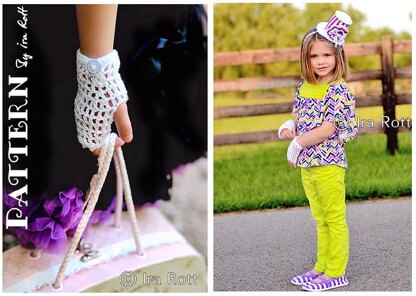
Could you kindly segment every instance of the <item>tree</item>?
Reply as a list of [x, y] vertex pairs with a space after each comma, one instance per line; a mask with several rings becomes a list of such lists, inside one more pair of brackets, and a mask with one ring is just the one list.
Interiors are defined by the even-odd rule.
[[[350, 5], [345, 7], [340, 3], [307, 3], [304, 9], [300, 9], [289, 3], [270, 4], [252, 3], [240, 4], [216, 4], [214, 18], [214, 53], [221, 52], [284, 47], [298, 47], [306, 31], [313, 27], [320, 21], [327, 21], [337, 9], [345, 11], [352, 17], [354, 23], [349, 32], [347, 42], [364, 42], [379, 41], [383, 35], [390, 35], [395, 39], [411, 39], [411, 35], [405, 32], [397, 34], [388, 28], [374, 29], [364, 26], [365, 14]], [[295, 62], [281, 62], [281, 63], [262, 65], [248, 65], [233, 67], [224, 67], [216, 68], [214, 72], [215, 79], [229, 79], [241, 77], [299, 75], [299, 64]], [[367, 57], [355, 57], [350, 59], [350, 71], [366, 69], [380, 69], [380, 56], [369, 56]], [[395, 59], [395, 64], [400, 66], [411, 65], [411, 55], [398, 55]]]

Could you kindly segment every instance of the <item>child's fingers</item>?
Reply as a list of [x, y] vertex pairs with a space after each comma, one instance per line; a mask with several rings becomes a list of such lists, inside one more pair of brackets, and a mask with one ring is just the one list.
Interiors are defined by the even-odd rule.
[[123, 103], [118, 106], [117, 110], [114, 114], [114, 119], [120, 137], [123, 141], [128, 143], [132, 141], [133, 137], [133, 132], [131, 122], [130, 120], [126, 103]]
[[283, 129], [282, 134], [281, 132], [282, 136], [282, 139], [291, 138], [290, 131], [289, 129]]
[[[115, 142], [115, 150], [123, 145], [124, 145], [125, 142], [119, 137], [118, 137]], [[96, 157], [98, 157], [100, 152], [100, 149], [96, 149], [92, 151], [92, 154]]]
[[284, 132], [285, 138], [291, 139], [295, 138], [294, 137], [291, 130], [287, 129], [284, 129]]
[[293, 162], [288, 161], [289, 166], [293, 168], [296, 168], [296, 164], [291, 163]]

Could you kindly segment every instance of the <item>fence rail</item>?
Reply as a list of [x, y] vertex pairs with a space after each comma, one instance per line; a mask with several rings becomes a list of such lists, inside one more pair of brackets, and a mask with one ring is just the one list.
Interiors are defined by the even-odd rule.
[[[235, 66], [249, 64], [261, 64], [292, 61], [299, 61], [300, 51], [299, 47], [295, 47], [293, 48], [288, 48], [266, 49], [241, 51], [220, 53], [215, 54], [214, 59], [214, 67], [225, 66]], [[382, 41], [378, 42], [358, 43], [347, 44], [345, 47], [345, 51], [348, 57], [372, 55], [380, 55], [382, 52]], [[395, 41], [392, 44], [394, 53], [408, 53], [412, 51], [411, 45], [411, 41], [405, 40]]]
[[[214, 112], [214, 119], [237, 117], [255, 116], [264, 115], [278, 114], [283, 113], [290, 113], [294, 102], [282, 102], [282, 103], [239, 106], [226, 107], [216, 108]], [[360, 107], [381, 106], [383, 102], [383, 95], [369, 95], [368, 96], [356, 97], [356, 106]], [[397, 100], [396, 105], [411, 104], [412, 100], [412, 93], [403, 93], [397, 95]]]
[[[255, 90], [271, 89], [297, 86], [301, 81], [301, 76], [285, 76], [283, 77], [264, 77], [246, 78], [242, 78], [231, 80], [216, 80], [214, 84], [214, 92], [244, 91]], [[369, 70], [367, 71], [358, 71], [351, 73], [351, 76], [348, 81], [350, 82], [368, 80], [381, 80], [383, 77], [383, 70]], [[407, 79], [412, 77], [412, 67], [397, 67], [394, 74], [396, 78], [403, 78]]]
[[[396, 94], [394, 88], [394, 79], [412, 79], [412, 67], [400, 67], [394, 68], [393, 59], [393, 53], [412, 53], [412, 44], [410, 40], [393, 41], [390, 36], [384, 36], [380, 42], [358, 43], [350, 44], [345, 46], [345, 51], [348, 57], [356, 56], [379, 55], [381, 59], [381, 69], [377, 70], [358, 71], [351, 73], [350, 81], [381, 80], [383, 89], [382, 94], [356, 97], [356, 107], [383, 106], [384, 115], [391, 120], [395, 120], [395, 105], [411, 104], [413, 94], [409, 93]], [[276, 49], [253, 50], [237, 52], [217, 53], [214, 58], [214, 66], [218, 67], [227, 66], [234, 66], [252, 64], [262, 64], [289, 61], [299, 61], [300, 48], [280, 48]], [[300, 76], [283, 76], [281, 77], [251, 77], [228, 80], [214, 80], [214, 92], [244, 91], [296, 87], [301, 81]], [[293, 103], [288, 101], [283, 103], [242, 106], [223, 107], [215, 108], [214, 113], [214, 119], [250, 116], [290, 113]], [[215, 135], [214, 146], [225, 145], [277, 141], [276, 131], [259, 131], [257, 132]], [[401, 129], [387, 126], [383, 128], [380, 123], [373, 128], [360, 128], [360, 134], [368, 134], [384, 132], [387, 136], [387, 147], [391, 154], [398, 150], [397, 131], [408, 130], [405, 128]]]

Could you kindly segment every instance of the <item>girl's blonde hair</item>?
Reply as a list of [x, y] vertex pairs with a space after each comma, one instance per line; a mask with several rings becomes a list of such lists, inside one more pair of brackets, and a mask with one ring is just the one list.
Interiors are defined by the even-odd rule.
[[317, 77], [313, 70], [311, 65], [310, 56], [311, 48], [314, 42], [319, 41], [325, 41], [331, 44], [335, 58], [336, 62], [334, 72], [333, 81], [337, 81], [341, 79], [347, 80], [349, 76], [348, 62], [346, 57], [345, 52], [342, 46], [335, 47], [335, 44], [329, 41], [321, 35], [317, 33], [315, 27], [306, 33], [302, 41], [301, 51], [300, 55], [301, 73], [302, 78], [312, 84], [317, 84]]

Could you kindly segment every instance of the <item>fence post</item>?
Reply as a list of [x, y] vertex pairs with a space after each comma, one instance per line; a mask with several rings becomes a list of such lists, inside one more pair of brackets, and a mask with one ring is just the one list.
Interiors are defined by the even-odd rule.
[[385, 129], [385, 133], [387, 136], [387, 149], [389, 150], [390, 154], [394, 155], [396, 150], [398, 150], [398, 144], [397, 135], [398, 129], [391, 126], [391, 122], [396, 119], [395, 110], [396, 102], [397, 100], [394, 88], [395, 78], [393, 59], [393, 41], [391, 36], [383, 36], [382, 41], [381, 63], [383, 74], [382, 82], [383, 104], [384, 117], [385, 116], [389, 118], [389, 128], [386, 124]]

